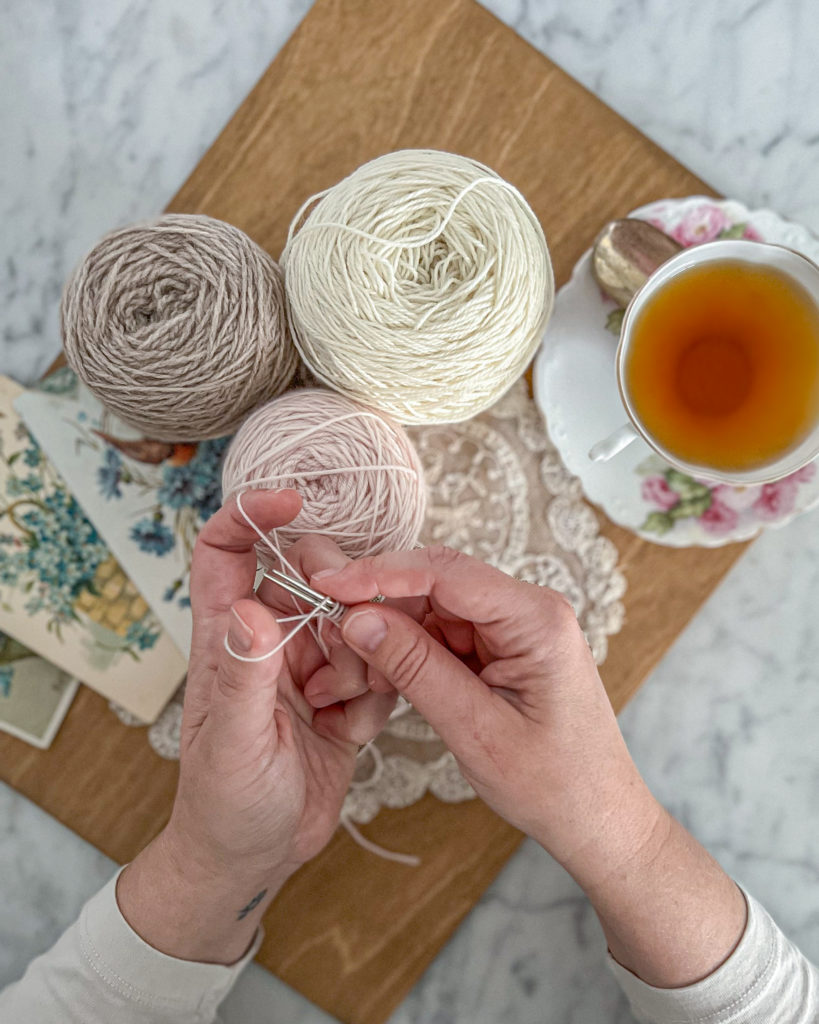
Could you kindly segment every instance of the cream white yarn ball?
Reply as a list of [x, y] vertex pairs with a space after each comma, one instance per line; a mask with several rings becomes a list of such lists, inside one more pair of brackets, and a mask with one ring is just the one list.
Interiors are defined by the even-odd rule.
[[[274, 540], [282, 552], [303, 535], [315, 532], [331, 537], [351, 559], [410, 548], [416, 544], [425, 517], [426, 495], [423, 471], [418, 454], [403, 428], [375, 410], [365, 408], [324, 389], [296, 389], [266, 404], [249, 417], [232, 440], [222, 469], [223, 501], [251, 489], [295, 489], [302, 496], [302, 510], [292, 523], [274, 531]], [[256, 547], [262, 562], [269, 563], [270, 553], [262, 544]]]
[[469, 158], [435, 150], [404, 150], [377, 157], [305, 204], [293, 220], [282, 258], [291, 331], [303, 360], [318, 380], [344, 395], [386, 411], [402, 423], [416, 424], [461, 421], [494, 404], [522, 373], [540, 343], [554, 301], [554, 279], [547, 245], [540, 223], [520, 192], [489, 168]]

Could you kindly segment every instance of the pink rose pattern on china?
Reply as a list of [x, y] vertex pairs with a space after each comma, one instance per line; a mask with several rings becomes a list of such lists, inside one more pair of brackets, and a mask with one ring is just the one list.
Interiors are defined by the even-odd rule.
[[712, 500], [711, 504], [699, 518], [701, 524], [709, 533], [718, 534], [724, 534], [731, 533], [739, 523], [739, 513], [734, 509], [718, 500]]
[[[663, 475], [655, 474], [642, 478], [641, 497], [651, 508], [642, 526], [643, 531], [662, 535], [672, 529], [678, 521], [695, 519], [706, 532], [713, 535], [729, 535], [745, 520], [761, 525], [779, 521], [793, 514], [797, 504], [799, 485], [814, 480], [818, 468], [815, 461], [783, 479], [764, 485], [745, 487], [733, 487], [723, 484], [713, 486], [670, 469]], [[663, 219], [655, 217], [648, 221], [686, 247], [725, 238], [763, 241], [754, 227], [747, 223], [734, 223], [721, 207], [706, 202], [689, 209], [680, 221], [672, 227]]]
[[673, 491], [663, 476], [651, 476], [644, 480], [642, 486], [642, 495], [645, 501], [656, 505], [663, 510], [668, 510], [679, 502], [679, 495]]
[[748, 223], [733, 224], [723, 209], [707, 204], [703, 204], [689, 210], [680, 222], [669, 230], [666, 223], [660, 218], [650, 218], [649, 223], [668, 234], [684, 247], [688, 247], [723, 238], [739, 238], [754, 241], [762, 241], [760, 234]]
[[798, 482], [789, 477], [779, 481], [763, 485], [760, 496], [753, 507], [759, 519], [774, 521], [792, 512], [795, 508], [798, 486]]
[[763, 241], [762, 236], [749, 224], [745, 224], [743, 232], [741, 236], [744, 239], [752, 241]]
[[761, 494], [761, 485], [756, 485], [741, 487], [734, 487], [724, 484], [720, 484], [711, 488], [712, 500], [717, 501], [739, 513], [753, 507]]
[[779, 521], [793, 513], [796, 507], [799, 485], [813, 480], [817, 472], [817, 464], [813, 462], [781, 480], [759, 486], [733, 487], [723, 484], [711, 486], [672, 469], [667, 470], [665, 475], [653, 475], [644, 478], [641, 489], [643, 499], [654, 507], [643, 523], [642, 529], [650, 533], [663, 534], [670, 531], [678, 520], [695, 518], [706, 532], [716, 535], [728, 535], [738, 527], [742, 516], [749, 516], [760, 525]]
[[806, 465], [792, 474], [788, 479], [793, 479], [800, 483], [813, 481], [816, 476], [817, 470], [817, 463], [815, 461]]
[[685, 247], [712, 241], [716, 239], [731, 226], [728, 218], [721, 209], [708, 205], [704, 205], [690, 210], [678, 225], [672, 229], [671, 236], [680, 244]]

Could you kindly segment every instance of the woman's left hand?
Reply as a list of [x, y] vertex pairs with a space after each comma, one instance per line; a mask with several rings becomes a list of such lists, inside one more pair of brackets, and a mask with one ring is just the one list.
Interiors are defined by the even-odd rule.
[[[353, 772], [357, 748], [379, 732], [394, 706], [394, 694], [370, 691], [364, 664], [342, 643], [338, 630], [325, 622], [322, 627], [328, 658], [305, 627], [278, 653], [263, 659], [296, 624], [278, 624], [276, 618], [296, 613], [289, 595], [270, 583], [253, 592], [256, 568], [255, 533], [232, 501], [207, 522], [197, 541], [190, 577], [194, 630], [182, 725], [179, 787], [168, 826], [120, 877], [117, 894], [122, 912], [133, 928], [149, 943], [164, 952], [187, 959], [232, 962], [250, 943], [261, 915], [286, 878], [324, 847], [337, 826], [340, 809]], [[286, 524], [298, 513], [300, 503], [295, 491], [246, 493], [241, 500], [246, 514], [264, 531]], [[341, 567], [349, 560], [329, 540], [309, 537], [289, 550], [288, 557], [305, 578], [322, 569]]]

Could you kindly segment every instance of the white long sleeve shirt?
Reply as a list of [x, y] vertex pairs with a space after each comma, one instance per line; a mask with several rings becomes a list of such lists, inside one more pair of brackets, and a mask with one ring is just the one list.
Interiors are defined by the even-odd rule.
[[724, 964], [709, 976], [694, 985], [675, 989], [660, 989], [646, 984], [608, 956], [609, 965], [629, 1001], [636, 1019], [647, 1024], [819, 1024], [819, 972], [783, 934], [763, 907], [743, 890], [748, 908], [746, 927], [738, 946]]
[[[116, 877], [86, 903], [78, 919], [51, 949], [31, 963], [22, 979], [0, 992], [0, 1024], [159, 1024], [211, 1024], [218, 1019], [216, 1009], [260, 944], [261, 933], [243, 959], [231, 967], [178, 960], [154, 950], [129, 927], [115, 902]], [[659, 989], [648, 985], [610, 959], [610, 967], [628, 997], [637, 1020], [650, 1024], [817, 1024], [819, 1020], [819, 973], [785, 937], [763, 908], [747, 894], [748, 920], [742, 939], [730, 958], [714, 974], [694, 985], [679, 989]]]

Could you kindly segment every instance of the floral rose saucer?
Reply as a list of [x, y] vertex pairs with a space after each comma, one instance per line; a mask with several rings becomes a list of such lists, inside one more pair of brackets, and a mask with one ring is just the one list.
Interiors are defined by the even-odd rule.
[[[639, 439], [607, 463], [593, 463], [588, 457], [589, 449], [627, 420], [616, 388], [614, 364], [622, 311], [600, 291], [591, 274], [591, 251], [587, 251], [577, 264], [569, 282], [558, 293], [553, 314], [534, 366], [534, 394], [546, 420], [548, 432], [569, 470], [579, 478], [587, 497], [615, 522], [656, 543], [672, 546], [716, 546], [753, 537], [764, 527], [781, 525], [819, 504], [819, 459], [778, 482], [759, 486], [733, 487], [700, 481], [675, 470]], [[769, 210], [750, 211], [737, 201], [693, 197], [655, 202], [636, 210], [632, 215], [649, 221], [687, 247], [721, 238], [746, 238], [786, 245], [819, 263], [819, 240], [804, 227], [786, 221]]]

